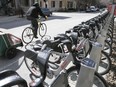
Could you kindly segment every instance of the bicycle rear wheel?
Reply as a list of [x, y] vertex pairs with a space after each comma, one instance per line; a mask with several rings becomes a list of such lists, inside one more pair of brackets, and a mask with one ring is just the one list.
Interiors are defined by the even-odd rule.
[[24, 29], [22, 33], [22, 38], [23, 42], [27, 44], [31, 42], [32, 42], [33, 38], [34, 38], [33, 29], [30, 27], [28, 27]]
[[47, 27], [45, 23], [41, 23], [38, 31], [39, 31], [39, 35], [42, 37], [46, 35], [47, 29]]
[[103, 51], [107, 53], [109, 57], [110, 56], [112, 55], [112, 46], [106, 39], [105, 41]]
[[[67, 71], [68, 77], [68, 82], [70, 87], [76, 87], [76, 82], [78, 78], [79, 73], [79, 69], [76, 68], [76, 66], [74, 66], [70, 67]], [[91, 87], [109, 87], [107, 83], [103, 77], [99, 74], [96, 72], [95, 73], [93, 82], [93, 86]]]
[[107, 53], [103, 51], [101, 51], [102, 55], [101, 53], [101, 58], [98, 69], [98, 73], [101, 75], [105, 75], [106, 74], [110, 71], [111, 65], [111, 60]]

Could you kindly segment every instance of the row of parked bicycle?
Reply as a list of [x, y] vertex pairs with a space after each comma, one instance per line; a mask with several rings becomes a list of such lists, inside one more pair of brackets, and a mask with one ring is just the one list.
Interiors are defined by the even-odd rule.
[[[68, 30], [63, 34], [59, 34], [53, 38], [55, 39], [53, 40], [36, 41], [35, 43], [30, 43], [25, 46], [26, 50], [24, 53], [24, 59], [27, 67], [31, 73], [32, 77], [31, 76], [32, 82], [28, 83], [30, 87], [86, 87], [109, 87], [107, 82], [102, 76], [109, 72], [111, 65], [111, 61], [110, 57], [112, 53], [113, 35], [114, 20], [114, 16], [110, 13], [106, 12], [98, 16], [80, 24], [73, 27], [72, 29]], [[6, 70], [0, 73], [1, 76], [0, 87], [13, 87], [11, 86], [16, 85], [19, 87], [28, 87], [27, 82], [14, 71], [10, 70]], [[100, 57], [98, 63], [94, 59], [90, 58], [95, 56], [96, 57]], [[92, 52], [97, 49], [99, 49], [95, 52], [99, 51], [98, 53]], [[85, 71], [85, 73], [82, 72], [83, 68]], [[88, 79], [89, 83], [86, 83]], [[97, 56], [94, 55], [97, 54]]]

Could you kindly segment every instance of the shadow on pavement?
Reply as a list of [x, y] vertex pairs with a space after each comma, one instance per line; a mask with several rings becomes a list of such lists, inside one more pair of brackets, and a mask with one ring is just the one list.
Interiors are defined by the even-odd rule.
[[20, 50], [18, 50], [17, 55], [17, 56], [12, 59], [8, 59], [3, 57], [0, 57], [0, 71], [8, 69], [11, 69], [17, 71], [15, 70], [19, 69], [23, 62], [24, 58], [24, 53], [23, 55], [24, 52]]
[[[10, 18], [12, 19], [9, 19], [9, 21], [6, 20], [2, 22], [1, 20], [0, 24], [0, 28], [2, 28], [9, 29], [18, 27], [23, 26], [29, 24], [30, 24], [32, 23], [25, 18], [26, 17], [22, 18], [18, 18], [18, 17], [14, 19]], [[60, 20], [66, 19], [71, 17], [60, 16], [54, 15], [50, 17], [47, 18], [49, 19], [45, 21], [47, 21], [57, 19], [62, 19]], [[42, 18], [42, 22], [44, 19], [45, 18]], [[10, 22], [10, 20], [11, 20], [11, 21]]]
[[3, 21], [5, 22], [0, 23], [0, 28], [10, 29], [13, 28], [23, 26], [31, 23], [29, 22], [31, 21], [26, 20], [26, 18], [19, 18], [21, 19], [18, 18], [7, 22]]

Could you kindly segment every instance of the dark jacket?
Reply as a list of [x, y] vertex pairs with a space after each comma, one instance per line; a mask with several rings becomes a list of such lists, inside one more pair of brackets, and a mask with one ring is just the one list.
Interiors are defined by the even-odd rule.
[[40, 7], [31, 6], [26, 13], [26, 16], [35, 17], [33, 18], [38, 18], [38, 15], [43, 16], [45, 19], [45, 16], [41, 10]]

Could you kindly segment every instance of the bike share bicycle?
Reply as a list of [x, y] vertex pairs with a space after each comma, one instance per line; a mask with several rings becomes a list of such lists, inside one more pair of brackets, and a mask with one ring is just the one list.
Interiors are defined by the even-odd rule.
[[[60, 36], [62, 37], [61, 33]], [[27, 57], [26, 59], [28, 59]], [[36, 66], [38, 65], [34, 65]], [[65, 37], [65, 39], [66, 39], [66, 38]], [[77, 38], [76, 37], [76, 39], [77, 39]], [[54, 40], [54, 42], [55, 42], [55, 41]], [[58, 42], [57, 43], [58, 45]], [[49, 42], [49, 44], [50, 44], [50, 43]], [[34, 69], [34, 66], [33, 67]], [[35, 67], [35, 68], [36, 68], [37, 67]]]
[[[27, 44], [32, 42], [32, 41], [34, 37], [34, 30], [32, 26], [32, 24], [30, 27], [26, 27], [23, 31], [22, 34], [22, 38], [23, 42]], [[38, 30], [37, 35], [40, 35], [42, 38], [46, 35], [47, 31], [47, 25], [46, 24], [41, 22], [41, 17], [39, 15], [38, 22], [38, 28], [37, 32]]]
[[[35, 66], [38, 66], [39, 67], [36, 63]], [[24, 58], [27, 59], [29, 58]], [[57, 43], [58, 43], [58, 42], [57, 41]], [[50, 43], [49, 42], [49, 44], [50, 44]], [[52, 43], [52, 45], [53, 45], [53, 44]], [[34, 68], [34, 67], [33, 66], [33, 68]], [[35, 68], [36, 70], [36, 67]], [[38, 77], [39, 77], [39, 76], [38, 75]]]
[[[72, 41], [70, 42], [76, 43], [73, 45], [75, 45], [78, 56], [79, 57], [80, 56], [81, 57], [82, 55], [82, 59], [84, 57], [88, 57], [86, 56], [91, 54], [91, 50], [93, 46], [93, 45], [98, 44], [100, 44], [96, 42], [97, 38], [92, 38], [94, 37], [92, 35], [88, 35], [91, 34], [91, 31], [89, 31], [89, 26], [84, 24], [77, 26], [74, 27], [72, 31], [73, 31], [74, 32], [78, 34], [77, 36], [72, 35], [68, 36], [70, 37]], [[105, 49], [104, 48], [102, 52], [101, 50], [101, 55], [102, 53], [101, 57], [101, 61], [99, 65], [100, 69], [101, 68], [103, 69], [99, 70], [99, 72], [102, 76], [103, 75], [109, 72], [111, 65], [111, 60], [107, 53], [105, 51], [107, 50]], [[83, 32], [84, 38], [83, 39], [79, 41], [79, 44], [77, 41], [80, 35], [79, 34], [79, 32]], [[103, 64], [105, 64], [105, 67], [103, 67]], [[71, 32], [71, 31], [67, 31], [68, 33]], [[95, 34], [97, 33], [93, 34], [94, 35], [97, 35]], [[90, 36], [91, 36], [93, 37], [91, 38]], [[81, 53], [81, 54], [78, 53], [82, 52]], [[94, 36], [95, 37], [97, 36]]]
[[[48, 51], [50, 50], [49, 45], [50, 47], [50, 42], [48, 47], [47, 49], [46, 47], [47, 51], [45, 50], [41, 51], [39, 50], [38, 54], [37, 51], [35, 52], [31, 50], [27, 50], [25, 53], [25, 56], [35, 62], [33, 63], [37, 63], [35, 64], [38, 65], [39, 68], [41, 68], [43, 69], [40, 69], [40, 73], [43, 73], [44, 71], [44, 74], [41, 74], [40, 77], [39, 77], [36, 79], [35, 80], [31, 85], [31, 87], [39, 87], [41, 85], [41, 86], [46, 84], [49, 85], [51, 86], [49, 87], [58, 87], [60, 85], [64, 87], [69, 87], [67, 80], [67, 73], [63, 74], [62, 72], [61, 74], [62, 70], [64, 70], [71, 61], [73, 61], [74, 63], [75, 59], [74, 61], [72, 60], [76, 58], [75, 56], [74, 58], [74, 52], [66, 53], [59, 53], [57, 51], [57, 55], [59, 54], [60, 57], [62, 57], [58, 59], [61, 61], [58, 61], [62, 64], [57, 63], [59, 62], [54, 63], [54, 66], [56, 63], [58, 67], [59, 64], [59, 67], [55, 69], [55, 68], [50, 67], [50, 63], [49, 65], [50, 62], [48, 62], [50, 57], [50, 54], [53, 52], [51, 51], [52, 52]], [[108, 87], [106, 82], [99, 74], [99, 77], [96, 73], [95, 75], [94, 84], [93, 86], [94, 87], [94, 86], [99, 87]], [[41, 81], [41, 77], [42, 75], [46, 75], [44, 76], [48, 75], [46, 76], [52, 81], [53, 81], [53, 84], [51, 82], [51, 84], [45, 83], [42, 79]], [[69, 45], [73, 44], [68, 40], [63, 40], [62, 43], [63, 44], [67, 45], [67, 47], [71, 52], [71, 48], [69, 47], [73, 47]], [[43, 60], [47, 60], [46, 64], [47, 62], [47, 66], [45, 63], [46, 66], [46, 70], [40, 66], [42, 66], [41, 64], [46, 62]], [[49, 55], [49, 57], [47, 56], [47, 59], [43, 56], [41, 55], [45, 52], [45, 54], [43, 55], [48, 55], [46, 53], [49, 52], [51, 53], [48, 53]], [[76, 67], [79, 67], [75, 69], [78, 70], [79, 70], [81, 62], [80, 60], [80, 64], [78, 61], [78, 66]], [[98, 84], [95, 84], [96, 82], [98, 83], [99, 82], [101, 83], [102, 81], [102, 84], [98, 86]], [[56, 83], [60, 83], [59, 84], [57, 84], [57, 86], [52, 86], [54, 85], [52, 84], [56, 85], [56, 84]], [[33, 53], [33, 56], [29, 54], [32, 53]], [[53, 80], [50, 79], [53, 79], [55, 78], [57, 79]], [[63, 86], [63, 83], [64, 83], [65, 86]], [[42, 84], [38, 84], [41, 82]], [[42, 63], [39, 64], [39, 62], [40, 62]], [[45, 81], [45, 77], [43, 76], [44, 78]], [[38, 48], [33, 48], [36, 49]], [[70, 86], [72, 87], [71, 84]], [[62, 80], [61, 78], [62, 76]], [[97, 79], [97, 81], [95, 80]], [[61, 79], [62, 81], [60, 81]], [[59, 82], [63, 82], [61, 83]], [[52, 44], [53, 46], [53, 43]], [[54, 82], [55, 80], [55, 83]]]

